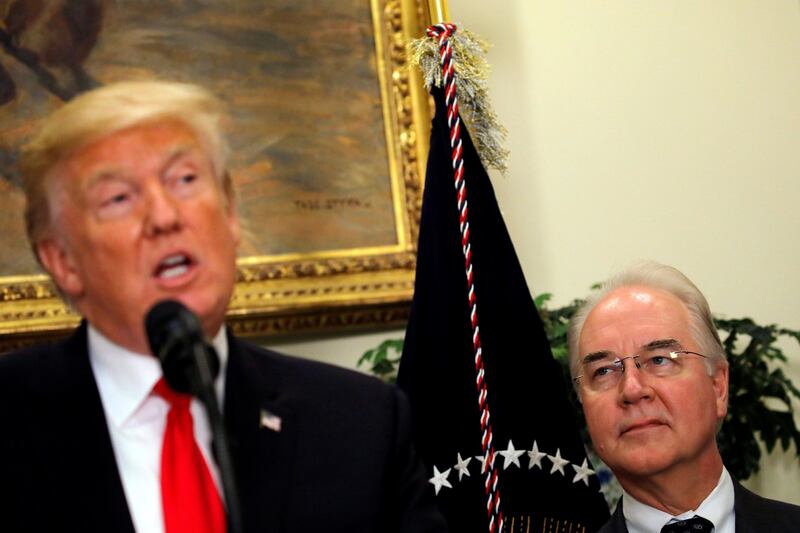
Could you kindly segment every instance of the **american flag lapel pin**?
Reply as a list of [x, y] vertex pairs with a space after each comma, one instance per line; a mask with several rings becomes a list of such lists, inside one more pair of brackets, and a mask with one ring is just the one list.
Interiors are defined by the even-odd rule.
[[275, 432], [280, 432], [282, 427], [282, 419], [278, 416], [264, 409], [260, 410], [260, 427], [269, 429]]

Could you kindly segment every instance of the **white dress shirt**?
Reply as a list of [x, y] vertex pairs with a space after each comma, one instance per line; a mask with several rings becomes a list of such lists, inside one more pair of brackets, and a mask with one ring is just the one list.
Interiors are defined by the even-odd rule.
[[712, 491], [701, 503], [697, 509], [688, 511], [677, 516], [673, 516], [667, 513], [638, 501], [624, 491], [622, 496], [623, 504], [623, 512], [629, 533], [658, 533], [664, 525], [670, 522], [688, 519], [698, 515], [711, 521], [714, 525], [714, 533], [735, 533], [734, 489], [732, 480], [727, 470], [723, 467], [720, 478], [716, 486]]
[[[90, 325], [88, 331], [89, 358], [102, 402], [117, 465], [135, 530], [142, 533], [164, 533], [160, 472], [161, 451], [169, 404], [151, 391], [162, 375], [160, 364], [155, 357], [132, 352], [112, 342]], [[218, 470], [211, 454], [211, 431], [203, 406], [199, 400], [193, 398], [190, 407], [194, 423], [194, 435], [218, 488], [221, 487]], [[221, 368], [215, 386], [220, 405], [224, 394], [224, 379], [228, 350], [227, 338], [223, 326], [212, 342], [219, 356]]]

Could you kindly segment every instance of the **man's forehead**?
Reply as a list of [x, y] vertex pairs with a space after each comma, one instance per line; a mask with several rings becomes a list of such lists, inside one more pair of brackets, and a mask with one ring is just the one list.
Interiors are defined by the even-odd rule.
[[[113, 157], [98, 160], [84, 177], [85, 184], [90, 187], [99, 182], [110, 180], [117, 178], [124, 177], [128, 169], [124, 166], [120, 164], [118, 159]], [[195, 154], [200, 155], [196, 144], [185, 142], [163, 146], [161, 166], [166, 167], [177, 161]]]
[[603, 350], [617, 350], [619, 346], [624, 346], [626, 350], [638, 350], [662, 339], [674, 339], [680, 342], [689, 335], [689, 320], [688, 311], [683, 303], [675, 296], [662, 290], [642, 286], [621, 287], [606, 295], [589, 313], [582, 329], [579, 341], [579, 347], [582, 354]]
[[[202, 153], [202, 146], [191, 128], [179, 121], [167, 120], [136, 125], [106, 134], [83, 144], [73, 150], [55, 165], [50, 173], [51, 177], [58, 179], [79, 176], [84, 183], [106, 178], [121, 173], [126, 167], [120, 156], [131, 152], [131, 148], [136, 147], [136, 163], [141, 163], [145, 157], [157, 151], [159, 160], [167, 162], [181, 155], [191, 153]], [[148, 153], [141, 153], [144, 146]]]
[[674, 317], [684, 318], [688, 312], [683, 302], [673, 294], [662, 289], [641, 285], [634, 285], [616, 288], [603, 297], [594, 307], [587, 318], [587, 322], [592, 320], [599, 321], [605, 320], [622, 321], [645, 317], [661, 318]]
[[632, 307], [636, 307], [640, 308], [650, 306], [658, 306], [667, 303], [674, 303], [681, 304], [680, 300], [674, 295], [666, 290], [660, 288], [637, 284], [618, 287], [612, 290], [603, 297], [596, 305], [594, 309], [617, 309], [624, 310]]

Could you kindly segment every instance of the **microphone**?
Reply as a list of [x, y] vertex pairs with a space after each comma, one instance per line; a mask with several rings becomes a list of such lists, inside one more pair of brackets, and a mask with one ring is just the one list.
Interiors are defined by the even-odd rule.
[[160, 362], [166, 382], [174, 391], [200, 397], [214, 387], [214, 381], [219, 372], [220, 366], [219, 358], [212, 346], [208, 345], [205, 341], [199, 320], [189, 309], [179, 302], [172, 300], [164, 300], [153, 306], [145, 317], [145, 327], [151, 349]]
[[240, 506], [229, 443], [214, 385], [214, 381], [220, 370], [220, 359], [213, 347], [205, 341], [199, 318], [181, 303], [173, 300], [165, 300], [155, 304], [148, 312], [145, 318], [145, 327], [152, 352], [159, 360], [165, 380], [173, 390], [197, 397], [204, 405], [212, 434], [212, 448], [219, 470], [226, 502], [229, 533], [238, 533], [242, 531]]

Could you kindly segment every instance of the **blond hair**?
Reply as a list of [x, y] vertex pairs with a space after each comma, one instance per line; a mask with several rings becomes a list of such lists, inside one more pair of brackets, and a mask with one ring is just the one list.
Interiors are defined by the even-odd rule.
[[168, 120], [178, 121], [189, 127], [207, 150], [216, 176], [221, 180], [227, 202], [234, 201], [233, 183], [225, 170], [229, 148], [223, 132], [223, 123], [227, 118], [224, 103], [202, 87], [181, 83], [160, 81], [132, 81], [112, 84], [81, 94], [51, 114], [40, 126], [38, 131], [21, 150], [20, 168], [26, 201], [25, 220], [28, 239], [37, 258], [36, 244], [47, 235], [52, 223], [47, 197], [52, 170], [82, 147], [117, 132], [136, 126]]

